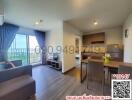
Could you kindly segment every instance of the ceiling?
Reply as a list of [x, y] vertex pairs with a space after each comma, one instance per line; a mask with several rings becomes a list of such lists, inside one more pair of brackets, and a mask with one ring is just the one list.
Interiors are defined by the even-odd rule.
[[[123, 25], [123, 24], [125, 20], [132, 10], [132, 0], [4, 0], [5, 16], [5, 21], [8, 22], [22, 26], [42, 30], [49, 30], [56, 26], [57, 22], [64, 21], [66, 21], [71, 24], [78, 29], [83, 32], [89, 32], [100, 29], [114, 27]], [[37, 26], [34, 25], [34, 23], [42, 18], [43, 22], [41, 25]], [[98, 21], [98, 25], [93, 25], [94, 21]]]

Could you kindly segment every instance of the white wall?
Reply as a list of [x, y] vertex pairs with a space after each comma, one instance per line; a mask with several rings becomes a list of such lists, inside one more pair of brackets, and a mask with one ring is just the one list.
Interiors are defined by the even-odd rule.
[[123, 44], [122, 37], [123, 36], [122, 31], [123, 31], [122, 27], [114, 27], [116, 28], [105, 29], [96, 31], [89, 33], [84, 33], [86, 34], [90, 34], [94, 33], [105, 32], [106, 38], [105, 38], [106, 40], [106, 44]]
[[[53, 27], [50, 31], [46, 32], [46, 42], [47, 54], [47, 58], [49, 55], [53, 55], [52, 54], [57, 52], [57, 46], [61, 46], [63, 49], [63, 23], [61, 21], [57, 21], [59, 22], [56, 22], [56, 26]], [[64, 52], [61, 52], [60, 56], [59, 54], [59, 60], [62, 61], [63, 59], [63, 54], [62, 53]], [[53, 52], [52, 50], [53, 47]]]
[[[55, 27], [51, 28], [53, 29], [51, 30], [46, 33], [46, 45], [47, 49], [48, 49], [47, 54], [47, 58], [53, 54], [51, 53], [55, 53], [57, 52], [57, 46], [61, 46], [61, 52], [59, 56], [60, 59], [58, 60], [62, 61], [62, 71], [63, 73], [76, 66], [75, 55], [76, 55], [75, 52], [73, 54], [69, 54], [69, 50], [68, 49], [68, 53], [64, 52], [63, 51], [66, 46], [69, 48], [70, 45], [71, 47], [71, 45], [75, 47], [75, 39], [78, 38], [79, 38], [80, 42], [80, 48], [81, 46], [81, 37], [79, 31], [78, 31], [74, 28], [68, 24], [66, 23], [64, 23], [60, 21], [61, 22], [57, 22]], [[53, 52], [52, 52], [51, 47], [52, 49], [53, 47]], [[49, 50], [48, 47], [49, 47], [50, 47]]]
[[65, 51], [63, 57], [64, 57], [63, 60], [64, 66], [62, 72], [65, 72], [71, 69], [76, 66], [76, 60], [75, 59], [76, 53], [74, 52], [70, 54], [69, 47], [72, 46], [75, 48], [75, 39], [78, 38], [79, 38], [80, 46], [81, 48], [81, 37], [80, 32], [67, 23], [64, 23], [63, 26], [63, 45], [64, 49], [66, 46], [68, 50], [67, 51], [69, 52], [66, 53]]
[[122, 32], [125, 34], [125, 29], [128, 29], [128, 38], [126, 38], [124, 37], [125, 35], [123, 35], [124, 48], [124, 62], [127, 62], [132, 63], [132, 12], [131, 14], [126, 21], [123, 28], [124, 31]]

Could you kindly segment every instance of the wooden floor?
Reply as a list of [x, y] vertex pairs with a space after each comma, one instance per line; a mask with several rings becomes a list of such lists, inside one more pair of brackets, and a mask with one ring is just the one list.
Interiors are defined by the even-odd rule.
[[[101, 85], [97, 83], [93, 82], [91, 82], [89, 91], [86, 87], [86, 80], [85, 82], [81, 84], [80, 81], [80, 71], [79, 67], [76, 68], [66, 74], [65, 75], [60, 72], [48, 67], [49, 66], [38, 66], [33, 68], [33, 78], [35, 79], [36, 83], [36, 93], [35, 97], [32, 97], [31, 100], [66, 100], [65, 97], [67, 96], [84, 95], [82, 94], [93, 95], [102, 95], [101, 90]], [[110, 88], [107, 86], [105, 86], [105, 95], [109, 96], [110, 94]]]

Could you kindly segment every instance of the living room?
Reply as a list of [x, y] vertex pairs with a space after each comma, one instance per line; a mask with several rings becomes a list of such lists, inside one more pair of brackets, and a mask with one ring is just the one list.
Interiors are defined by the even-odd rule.
[[[123, 69], [124, 73], [132, 75], [132, 52], [131, 41], [132, 37], [131, 33], [132, 25], [132, 0], [104, 0], [100, 1], [96, 0], [57, 0], [53, 1], [43, 0], [39, 0], [35, 1], [31, 0], [1, 0], [0, 3], [0, 100], [66, 100], [72, 100], [65, 97], [69, 96], [86, 96], [90, 95], [97, 96], [111, 96], [111, 86], [112, 74], [119, 74], [121, 68], [125, 66], [129, 70]], [[95, 74], [94, 77], [101, 80], [102, 82], [102, 77], [97, 78], [99, 76], [100, 76], [99, 72], [102, 69], [101, 75], [104, 77], [104, 83], [99, 84], [98, 82], [93, 83], [87, 79], [90, 77], [90, 73]], [[94, 69], [90, 71], [90, 66], [93, 66]], [[101, 69], [95, 68], [98, 66], [102, 67]]]

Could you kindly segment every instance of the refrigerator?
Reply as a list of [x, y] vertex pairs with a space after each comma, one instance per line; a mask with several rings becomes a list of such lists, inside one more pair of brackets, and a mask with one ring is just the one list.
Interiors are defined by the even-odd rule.
[[123, 61], [123, 56], [124, 54], [123, 53], [124, 49], [123, 51], [123, 46], [118, 44], [109, 44], [111, 45], [107, 45], [106, 52], [110, 54], [111, 58], [111, 60], [116, 61]]

